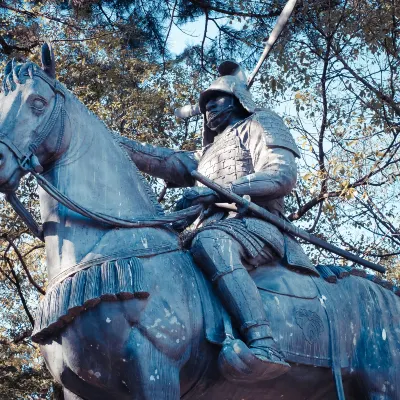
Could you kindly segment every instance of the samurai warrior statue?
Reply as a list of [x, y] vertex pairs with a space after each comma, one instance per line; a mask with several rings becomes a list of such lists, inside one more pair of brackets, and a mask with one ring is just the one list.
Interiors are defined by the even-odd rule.
[[280, 351], [269, 326], [267, 313], [258, 290], [248, 271], [254, 268], [280, 262], [291, 268], [319, 275], [295, 239], [283, 233], [276, 227], [267, 222], [239, 212], [234, 205], [224, 203], [224, 199], [210, 189], [197, 185], [190, 173], [194, 169], [226, 188], [241, 196], [247, 195], [258, 205], [283, 218], [284, 197], [290, 193], [296, 184], [297, 171], [295, 158], [299, 156], [299, 151], [289, 130], [278, 115], [270, 110], [258, 108], [247, 89], [245, 76], [237, 63], [226, 61], [219, 66], [220, 77], [213, 82], [209, 88], [200, 94], [199, 105], [204, 120], [202, 150], [197, 152], [177, 151], [143, 144], [123, 138], [119, 139], [140, 170], [168, 181], [172, 187], [190, 187], [176, 206], [178, 210], [197, 204], [204, 204], [205, 210], [197, 221], [196, 230], [187, 243], [196, 262], [213, 283], [220, 298], [236, 324], [246, 344], [238, 340], [227, 343], [220, 355], [220, 363], [228, 364], [234, 378], [243, 374], [252, 375], [254, 380], [272, 379], [284, 373], [290, 368]]

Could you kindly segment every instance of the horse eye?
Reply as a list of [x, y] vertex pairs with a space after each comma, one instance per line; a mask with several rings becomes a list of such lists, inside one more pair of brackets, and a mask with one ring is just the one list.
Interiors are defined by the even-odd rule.
[[47, 103], [43, 100], [39, 98], [36, 98], [32, 103], [32, 107], [37, 110], [40, 111], [42, 111], [44, 108], [46, 104]]

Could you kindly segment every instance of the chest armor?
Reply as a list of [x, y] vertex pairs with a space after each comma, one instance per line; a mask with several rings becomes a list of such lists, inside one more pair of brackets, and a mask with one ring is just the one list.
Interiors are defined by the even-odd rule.
[[198, 166], [198, 171], [208, 178], [225, 187], [227, 187], [237, 179], [254, 172], [253, 164], [250, 153], [245, 147], [241, 141], [237, 129], [231, 129], [215, 137], [213, 143], [204, 148], [203, 153]]

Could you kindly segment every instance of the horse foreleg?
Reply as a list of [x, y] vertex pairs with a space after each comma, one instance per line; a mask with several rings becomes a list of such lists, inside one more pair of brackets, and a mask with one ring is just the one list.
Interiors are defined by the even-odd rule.
[[131, 400], [178, 400], [180, 396], [179, 366], [180, 362], [171, 358], [171, 354], [167, 356], [163, 350], [162, 344], [156, 347], [150, 340], [141, 333], [138, 329], [134, 328], [131, 333], [125, 359], [126, 365], [123, 383], [127, 388], [132, 397]]

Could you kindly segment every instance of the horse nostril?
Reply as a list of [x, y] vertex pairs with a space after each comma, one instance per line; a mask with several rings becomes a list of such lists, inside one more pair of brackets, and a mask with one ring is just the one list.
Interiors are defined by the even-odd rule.
[[4, 156], [1, 152], [0, 154], [0, 166], [3, 165], [4, 161]]

